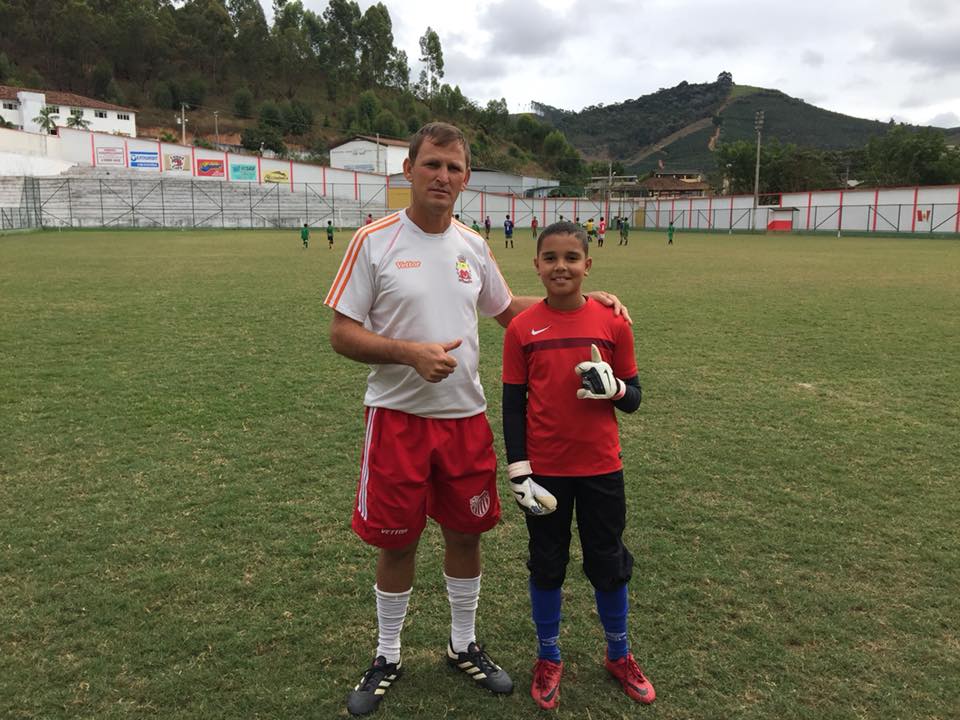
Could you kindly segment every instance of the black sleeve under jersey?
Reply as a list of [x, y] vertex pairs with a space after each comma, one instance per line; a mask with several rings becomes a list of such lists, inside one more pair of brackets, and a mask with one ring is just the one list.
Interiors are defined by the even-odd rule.
[[642, 389], [640, 385], [638, 376], [634, 376], [623, 380], [626, 387], [626, 391], [624, 396], [618, 400], [614, 401], [614, 406], [621, 411], [628, 413], [632, 413], [636, 411], [641, 403], [642, 397]]
[[502, 397], [503, 431], [508, 464], [519, 461], [528, 459], [526, 447], [526, 418], [527, 386], [523, 384], [510, 384], [504, 383]]

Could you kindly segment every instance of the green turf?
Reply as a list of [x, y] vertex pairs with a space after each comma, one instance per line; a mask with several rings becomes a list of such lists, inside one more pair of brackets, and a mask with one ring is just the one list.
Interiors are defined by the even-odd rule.
[[[339, 235], [334, 253], [318, 235], [307, 252], [291, 232], [46, 233], [0, 237], [0, 713], [5, 718], [344, 718], [344, 699], [374, 650], [373, 553], [348, 531], [361, 436], [364, 368], [332, 354], [326, 339], [329, 312], [320, 306], [348, 238]], [[658, 689], [656, 705], [639, 709], [604, 675], [601, 633], [575, 549], [567, 582], [561, 643], [567, 666], [558, 718], [890, 718], [943, 720], [960, 716], [960, 557], [957, 536], [960, 501], [960, 242], [942, 240], [678, 234], [670, 248], [663, 233], [635, 233], [629, 246], [597, 249], [588, 285], [618, 292], [633, 313], [644, 402], [637, 414], [621, 419], [629, 505], [628, 545], [638, 560], [631, 588], [633, 648]], [[525, 529], [513, 505], [484, 541], [485, 571], [479, 618], [480, 637], [518, 683], [508, 698], [490, 698], [447, 670], [441, 658], [449, 620], [441, 573], [439, 532], [430, 526], [421, 544], [417, 579], [403, 640], [406, 672], [377, 715], [382, 718], [542, 718], [527, 694], [535, 644], [525, 587]], [[519, 232], [515, 251], [492, 244], [514, 291], [539, 294], [529, 232]], [[482, 372], [498, 437], [500, 326], [482, 321]]]

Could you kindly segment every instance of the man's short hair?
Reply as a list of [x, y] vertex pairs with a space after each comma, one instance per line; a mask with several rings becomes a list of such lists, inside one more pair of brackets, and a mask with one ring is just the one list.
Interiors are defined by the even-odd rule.
[[586, 231], [579, 225], [573, 222], [565, 221], [559, 221], [549, 225], [538, 235], [536, 252], [539, 254], [541, 246], [545, 238], [554, 235], [567, 234], [575, 236], [581, 243], [585, 256], [589, 256], [589, 245]]
[[461, 130], [455, 126], [445, 122], [432, 122], [423, 126], [411, 137], [408, 154], [411, 164], [415, 162], [418, 152], [425, 139], [429, 139], [434, 144], [440, 146], [446, 146], [452, 143], [458, 143], [463, 147], [466, 163], [466, 168], [470, 167], [471, 157], [469, 144]]

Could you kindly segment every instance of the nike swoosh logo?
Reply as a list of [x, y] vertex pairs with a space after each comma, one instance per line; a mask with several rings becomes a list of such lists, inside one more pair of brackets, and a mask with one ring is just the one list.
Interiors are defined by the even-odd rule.
[[547, 326], [541, 329], [531, 329], [531, 335], [535, 336], [549, 329], [552, 326]]

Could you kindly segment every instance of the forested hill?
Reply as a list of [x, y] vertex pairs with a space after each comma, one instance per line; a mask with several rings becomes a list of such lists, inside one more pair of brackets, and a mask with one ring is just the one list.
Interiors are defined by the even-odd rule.
[[586, 174], [586, 167], [562, 134], [532, 117], [511, 118], [505, 98], [479, 105], [463, 95], [458, 86], [445, 81], [442, 41], [430, 27], [424, 29], [418, 57], [412, 58], [395, 46], [390, 13], [382, 2], [362, 10], [355, 0], [330, 0], [320, 13], [306, 9], [300, 0], [273, 0], [274, 20], [270, 25], [258, 0], [0, 0], [0, 85], [69, 91], [136, 108], [139, 128], [158, 135], [180, 136], [174, 118], [184, 106], [188, 115], [188, 142], [211, 143], [218, 134], [253, 150], [262, 146], [280, 153], [297, 148], [322, 162], [331, 144], [357, 132], [404, 138], [431, 118], [460, 124], [466, 133], [477, 165], [579, 182]]
[[535, 103], [543, 118], [565, 133], [572, 144], [590, 160], [616, 159], [621, 161], [627, 170], [641, 172], [655, 168], [660, 160], [674, 168], [712, 170], [715, 164], [713, 149], [716, 144], [755, 139], [755, 111], [764, 110], [763, 137], [799, 146], [824, 150], [844, 150], [864, 147], [871, 138], [884, 135], [890, 127], [888, 123], [857, 118], [821, 109], [778, 91], [735, 85], [728, 73], [721, 73], [716, 82], [695, 84], [683, 82], [674, 87], [613, 105], [588, 107], [577, 114]]

